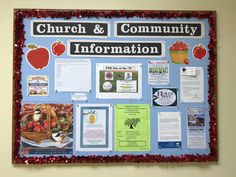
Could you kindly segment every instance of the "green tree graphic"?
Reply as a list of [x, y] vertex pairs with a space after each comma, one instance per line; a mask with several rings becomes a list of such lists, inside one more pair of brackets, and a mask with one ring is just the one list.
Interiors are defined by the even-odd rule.
[[138, 118], [133, 118], [131, 119], [127, 119], [124, 123], [127, 127], [128, 125], [130, 129], [134, 129], [132, 128], [137, 127], [135, 126], [139, 123], [137, 122], [140, 122], [140, 119]]

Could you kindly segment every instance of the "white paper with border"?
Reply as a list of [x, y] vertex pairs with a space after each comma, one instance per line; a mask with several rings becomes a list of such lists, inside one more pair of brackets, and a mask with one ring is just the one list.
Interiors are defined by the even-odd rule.
[[[99, 99], [141, 99], [142, 95], [142, 64], [138, 63], [98, 63], [96, 67], [96, 97]], [[113, 73], [108, 75], [110, 76], [108, 77], [104, 76], [100, 76], [100, 73]], [[119, 72], [121, 76], [120, 77], [117, 73]], [[115, 79], [118, 78], [120, 79]]]
[[76, 146], [75, 150], [78, 152], [79, 151], [86, 151], [90, 152], [95, 151], [111, 151], [112, 149], [112, 105], [110, 104], [77, 104], [76, 107], [76, 142]]
[[58, 92], [90, 92], [91, 90], [91, 61], [87, 59], [61, 59], [55, 58], [55, 91]]
[[[181, 102], [204, 102], [204, 72], [203, 67], [195, 67], [196, 71], [194, 72], [192, 72], [192, 71], [194, 71], [193, 67], [180, 67], [180, 98]], [[189, 72], [188, 71], [189, 68], [191, 70], [191, 72]], [[195, 73], [195, 76], [194, 74]]]

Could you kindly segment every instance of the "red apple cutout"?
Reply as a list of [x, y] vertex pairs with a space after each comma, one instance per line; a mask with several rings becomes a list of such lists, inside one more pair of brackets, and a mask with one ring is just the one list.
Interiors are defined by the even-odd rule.
[[193, 49], [193, 55], [196, 59], [201, 60], [205, 57], [207, 52], [205, 47], [203, 46], [205, 45], [200, 44], [196, 45]]
[[28, 62], [31, 66], [33, 68], [37, 70], [43, 69], [47, 67], [48, 65], [50, 60], [49, 53], [48, 49], [44, 47], [40, 47], [34, 44], [31, 44], [27, 46], [30, 50], [27, 52], [26, 57]]
[[58, 40], [59, 41], [54, 42], [52, 45], [52, 52], [55, 56], [59, 56], [63, 54], [65, 51], [65, 46], [62, 42]]

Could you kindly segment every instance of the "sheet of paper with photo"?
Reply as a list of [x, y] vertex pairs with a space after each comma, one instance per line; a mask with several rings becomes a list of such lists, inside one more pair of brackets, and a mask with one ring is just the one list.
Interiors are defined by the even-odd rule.
[[161, 85], [165, 84], [169, 84], [169, 65], [168, 61], [164, 60], [152, 60], [148, 62], [148, 84], [151, 85], [156, 85], [160, 84]]
[[158, 133], [157, 131], [158, 137], [158, 148], [181, 148], [181, 125], [181, 112], [159, 112], [157, 113], [158, 123]]
[[111, 151], [112, 149], [112, 105], [108, 104], [77, 104], [76, 107], [76, 139], [76, 151]]
[[180, 67], [180, 98], [181, 102], [204, 102], [204, 72], [203, 67]]
[[90, 92], [91, 88], [91, 61], [87, 59], [60, 59], [56, 58], [55, 61], [55, 89], [56, 92]]
[[206, 125], [205, 114], [205, 108], [203, 107], [190, 107], [192, 108], [187, 108], [188, 129], [187, 132], [187, 144], [189, 149], [205, 149], [206, 147], [206, 128], [205, 123]]
[[142, 64], [138, 63], [97, 63], [96, 68], [96, 97], [99, 99], [140, 99], [142, 96]]

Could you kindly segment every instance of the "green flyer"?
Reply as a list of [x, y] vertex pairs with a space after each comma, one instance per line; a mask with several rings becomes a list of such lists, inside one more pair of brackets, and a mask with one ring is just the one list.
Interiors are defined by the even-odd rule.
[[115, 107], [115, 151], [150, 151], [150, 105], [146, 104], [116, 104]]

